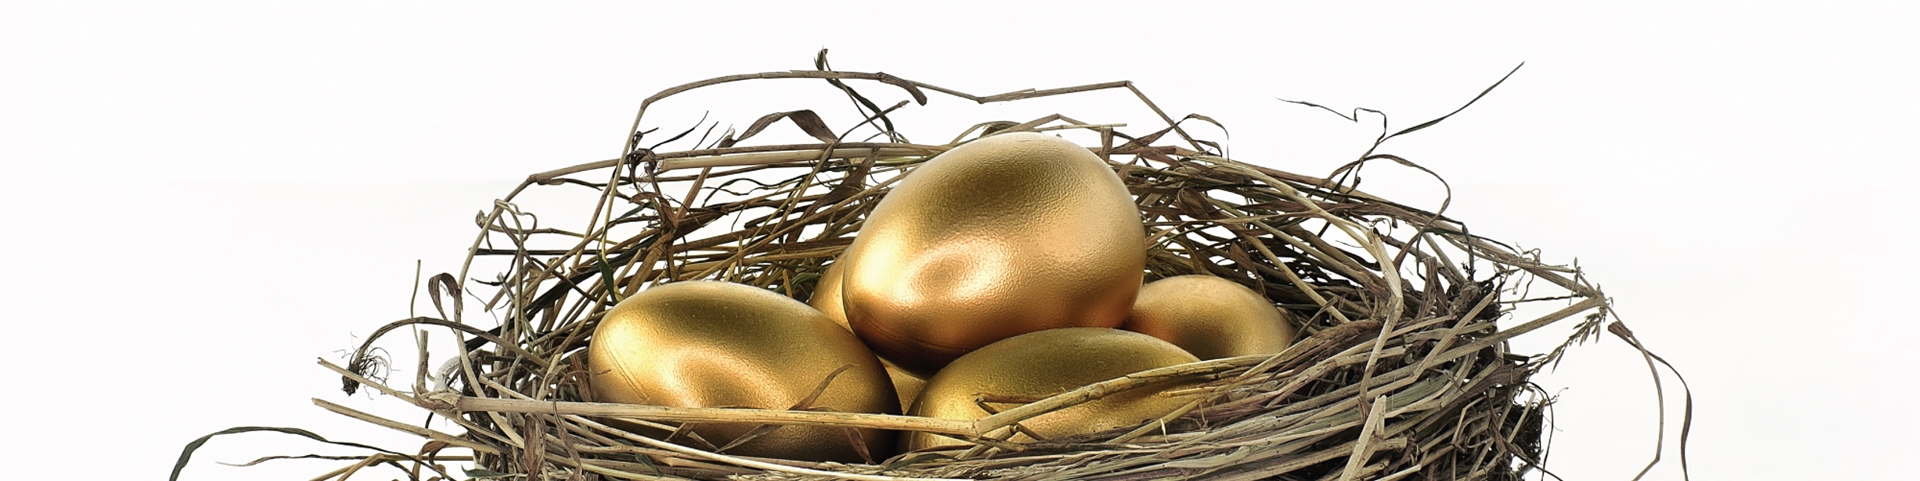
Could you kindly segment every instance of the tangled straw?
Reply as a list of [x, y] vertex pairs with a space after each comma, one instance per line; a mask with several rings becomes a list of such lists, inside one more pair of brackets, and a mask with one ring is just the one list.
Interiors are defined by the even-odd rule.
[[[458, 435], [389, 420], [316, 399], [326, 410], [427, 438], [418, 455], [383, 452], [358, 460], [401, 467], [414, 479], [445, 475], [435, 459], [447, 448], [470, 450], [478, 467], [469, 477], [525, 476], [529, 479], [1068, 479], [1509, 480], [1542, 469], [1549, 396], [1527, 380], [1571, 345], [1596, 337], [1608, 313], [1606, 297], [1574, 269], [1543, 263], [1536, 254], [1472, 235], [1452, 218], [1372, 196], [1341, 180], [1372, 159], [1419, 166], [1373, 149], [1326, 180], [1227, 159], [1218, 144], [1188, 136], [1184, 121], [1214, 122], [1197, 114], [1174, 120], [1128, 81], [978, 96], [885, 74], [829, 70], [823, 52], [815, 70], [734, 75], [673, 87], [644, 100], [621, 157], [533, 174], [478, 219], [481, 227], [458, 274], [433, 275], [426, 284], [437, 315], [398, 320], [374, 331], [345, 367], [320, 361], [341, 376], [349, 393], [364, 385], [448, 419], [466, 430]], [[648, 285], [698, 279], [725, 280], [807, 300], [825, 265], [850, 244], [870, 209], [913, 167], [971, 138], [1022, 131], [1061, 131], [1098, 138], [1088, 149], [1109, 163], [1135, 196], [1148, 231], [1147, 279], [1204, 273], [1244, 283], [1301, 319], [1305, 339], [1280, 354], [1213, 360], [1147, 371], [1070, 390], [974, 421], [812, 411], [664, 407], [587, 402], [584, 349], [602, 312]], [[677, 422], [733, 422], [928, 431], [971, 440], [972, 447], [908, 453], [871, 464], [820, 463], [743, 457], [646, 438], [608, 425], [610, 419], [671, 430]], [[846, 83], [854, 80], [886, 83], [925, 105], [928, 90], [985, 104], [1118, 88], [1133, 92], [1166, 126], [1140, 136], [1060, 115], [976, 124], [945, 144], [909, 144], [887, 116], [907, 103], [882, 108]], [[779, 112], [681, 151], [660, 151], [661, 146], [686, 140], [697, 128], [649, 145], [641, 123], [649, 106], [677, 94], [724, 83], [766, 79], [823, 79], [853, 99], [864, 121], [837, 132], [811, 110]], [[1198, 383], [1199, 399], [1144, 425], [1108, 432], [1022, 444], [1003, 442], [1025, 419], [1171, 378]], [[430, 380], [425, 337], [419, 338], [420, 372], [406, 391], [369, 378], [369, 368], [384, 362], [372, 343], [393, 330], [411, 326], [446, 329], [465, 346]], [[541, 189], [586, 189], [597, 195], [589, 230], [573, 232], [543, 226], [515, 201]], [[1530, 356], [1507, 352], [1507, 340], [1566, 319], [1576, 319], [1575, 336], [1549, 354]], [[745, 140], [786, 122], [819, 142], [743, 146]], [[1562, 303], [1564, 307], [1503, 329], [1495, 322], [1529, 301]], [[485, 329], [466, 318], [468, 300], [500, 320]], [[470, 276], [481, 263], [500, 268], [489, 280]], [[856, 131], [870, 131], [872, 141], [845, 141]], [[1423, 129], [1444, 117], [1378, 139]]]

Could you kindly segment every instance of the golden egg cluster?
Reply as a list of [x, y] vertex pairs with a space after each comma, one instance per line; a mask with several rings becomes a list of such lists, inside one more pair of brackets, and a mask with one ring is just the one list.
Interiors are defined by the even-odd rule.
[[[1139, 371], [1215, 358], [1278, 353], [1296, 336], [1291, 320], [1264, 297], [1239, 283], [1211, 276], [1177, 276], [1144, 285], [1146, 232], [1133, 197], [1107, 163], [1073, 142], [1037, 133], [1006, 133], [969, 142], [931, 159], [901, 181], [872, 211], [850, 247], [824, 272], [806, 304], [757, 287], [697, 280], [655, 286], [628, 297], [604, 315], [589, 343], [590, 392], [595, 401], [687, 407], [737, 407], [893, 414], [972, 420], [1015, 405]], [[728, 446], [729, 454], [810, 460], [856, 462], [908, 450], [964, 445], [965, 441], [928, 434], [787, 425], [735, 444], [757, 425], [701, 422], [674, 436], [676, 442]], [[1013, 442], [1065, 437], [1139, 425], [1192, 400], [1165, 392], [1180, 386], [1164, 385], [1136, 389], [1027, 420]]]

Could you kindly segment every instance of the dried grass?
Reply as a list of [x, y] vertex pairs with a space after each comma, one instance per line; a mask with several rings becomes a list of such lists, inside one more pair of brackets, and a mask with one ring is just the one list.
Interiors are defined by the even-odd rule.
[[[412, 477], [437, 477], [432, 457], [447, 449], [470, 450], [479, 467], [468, 476], [550, 479], [1069, 479], [1508, 480], [1540, 468], [1551, 397], [1527, 379], [1558, 360], [1566, 346], [1598, 336], [1607, 313], [1607, 298], [1574, 270], [1473, 234], [1452, 218], [1379, 198], [1342, 181], [1368, 162], [1386, 160], [1417, 168], [1411, 161], [1371, 151], [1325, 180], [1223, 158], [1217, 144], [1187, 136], [1182, 123], [1213, 120], [1196, 114], [1175, 121], [1128, 82], [978, 96], [885, 74], [830, 71], [822, 51], [818, 70], [729, 76], [675, 87], [645, 100], [623, 157], [534, 174], [487, 211], [460, 273], [435, 275], [426, 283], [437, 315], [395, 321], [372, 334], [345, 367], [320, 362], [342, 375], [348, 393], [364, 385], [457, 422], [465, 434], [441, 433], [314, 399], [322, 408], [429, 439], [416, 455], [380, 452], [324, 479], [380, 462], [407, 468]], [[826, 264], [851, 242], [867, 212], [914, 166], [970, 138], [1013, 131], [1076, 131], [1100, 141], [1087, 147], [1110, 164], [1135, 194], [1150, 234], [1148, 279], [1203, 272], [1245, 283], [1295, 315], [1308, 337], [1281, 354], [1214, 360], [1145, 372], [1069, 391], [977, 421], [806, 411], [674, 408], [585, 402], [584, 348], [601, 313], [649, 284], [713, 278], [765, 288], [805, 300]], [[923, 430], [974, 439], [973, 448], [911, 453], [865, 466], [746, 458], [641, 437], [607, 425], [608, 418], [667, 427], [679, 422], [720, 421]], [[1057, 115], [1022, 122], [988, 121], [938, 145], [906, 143], [886, 115], [906, 103], [882, 109], [844, 81], [875, 81], [905, 90], [919, 104], [933, 91], [984, 103], [1111, 89], [1130, 90], [1166, 124], [1143, 135]], [[675, 94], [723, 83], [774, 78], [822, 78], [854, 99], [868, 121], [837, 132], [811, 111], [781, 112], [683, 151], [659, 151], [662, 145], [687, 142], [694, 129], [659, 143], [638, 129], [648, 107]], [[1135, 429], [1024, 444], [1002, 442], [1023, 419], [1171, 377], [1203, 382], [1204, 399]], [[382, 361], [373, 341], [407, 326], [450, 332], [468, 348], [451, 356], [446, 380], [429, 379], [425, 338], [413, 388], [402, 391], [367, 376]], [[589, 189], [598, 195], [590, 230], [578, 233], [543, 227], [515, 201], [531, 189]], [[1560, 350], [1532, 356], [1508, 352], [1506, 340], [1570, 318], [1574, 334]], [[798, 127], [818, 143], [754, 146], [741, 143], [784, 122]], [[1495, 322], [1522, 303], [1545, 299], [1565, 307], [1503, 328]], [[484, 282], [470, 272], [478, 264], [502, 266]], [[474, 322], [468, 301], [499, 321]], [[870, 132], [879, 142], [842, 141], [855, 132]], [[1438, 120], [1380, 137], [1380, 141], [1430, 126]], [[1616, 334], [1638, 345], [1619, 323]]]

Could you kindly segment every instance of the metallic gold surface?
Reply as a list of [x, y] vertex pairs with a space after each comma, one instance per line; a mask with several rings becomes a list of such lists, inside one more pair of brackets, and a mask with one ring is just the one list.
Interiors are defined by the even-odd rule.
[[845, 312], [841, 298], [842, 273], [845, 263], [836, 261], [828, 265], [818, 281], [809, 300], [808, 304], [851, 332], [851, 328], [846, 318]]
[[903, 369], [883, 359], [882, 360], [903, 410], [917, 400], [918, 396], [923, 392], [928, 380]]
[[[1173, 345], [1139, 333], [1107, 328], [1069, 328], [1039, 331], [1003, 340], [962, 356], [933, 377], [908, 413], [918, 416], [965, 420], [981, 419], [991, 414], [975, 402], [983, 395], [1034, 400], [1139, 371], [1198, 361], [1195, 357]], [[1094, 401], [1038, 416], [1020, 423], [1045, 438], [1052, 439], [1136, 425], [1164, 415], [1193, 399], [1189, 396], [1164, 396], [1157, 394], [1181, 383], [1137, 388]], [[953, 445], [968, 445], [962, 441], [932, 434], [914, 432], [902, 434], [901, 447], [906, 450]], [[998, 411], [1015, 407], [1019, 403], [987, 403]], [[1030, 442], [1033, 438], [1021, 433], [1009, 440], [1016, 442]]]
[[853, 329], [879, 355], [915, 373], [929, 375], [972, 349], [1027, 332], [1064, 327], [1116, 327], [1127, 317], [1143, 276], [1146, 233], [1133, 197], [1106, 163], [1075, 143], [1038, 133], [1011, 133], [984, 138], [956, 147], [915, 169], [877, 205], [840, 261], [847, 264], [842, 287], [845, 311]]
[[1296, 330], [1286, 313], [1256, 292], [1236, 282], [1208, 275], [1187, 275], [1167, 278], [1148, 283], [1140, 289], [1131, 317], [1120, 328], [1149, 335], [1177, 345], [1203, 360], [1258, 354], [1275, 354], [1287, 348], [1296, 336]]
[[[815, 288], [809, 304], [851, 332], [841, 300], [842, 263], [836, 262], [828, 266]], [[926, 383], [925, 377], [910, 373], [882, 357], [881, 361], [893, 385], [902, 408], [910, 406]]]
[[[706, 281], [690, 281], [655, 286], [623, 300], [603, 317], [590, 340], [588, 358], [592, 391], [595, 401], [683, 407], [744, 407], [787, 410], [807, 397], [834, 371], [849, 365], [810, 406], [839, 412], [898, 413], [897, 398], [878, 359], [860, 341], [814, 308], [779, 294], [745, 285]], [[732, 454], [809, 460], [861, 462], [844, 428], [785, 426], [727, 451]], [[692, 431], [718, 447], [756, 428], [750, 424], [701, 423]], [[895, 432], [862, 429], [861, 436], [876, 460], [888, 456]]]

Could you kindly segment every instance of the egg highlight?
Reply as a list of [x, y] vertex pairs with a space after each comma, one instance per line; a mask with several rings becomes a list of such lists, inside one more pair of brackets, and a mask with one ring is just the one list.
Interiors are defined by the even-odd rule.
[[[589, 382], [594, 401], [685, 407], [738, 407], [781, 410], [793, 408], [833, 375], [830, 385], [807, 407], [842, 412], [899, 414], [896, 395], [878, 359], [849, 332], [809, 305], [766, 290], [739, 284], [705, 281], [686, 281], [654, 286], [623, 300], [603, 316], [588, 343]], [[822, 461], [862, 462], [845, 429], [796, 425], [781, 427], [726, 451], [730, 454]], [[715, 446], [723, 446], [758, 427], [754, 424], [701, 422], [691, 431]], [[873, 457], [884, 458], [893, 446], [894, 432], [863, 428], [861, 438]]]
[[1116, 327], [1127, 318], [1140, 285], [1145, 263], [1145, 230], [1135, 200], [1108, 164], [1081, 146], [1054, 136], [1032, 133], [1008, 133], [977, 139], [941, 154], [909, 173], [872, 211], [859, 234], [839, 259], [846, 265], [842, 287], [845, 313], [852, 329], [879, 355], [918, 375], [930, 375], [971, 350], [1024, 333], [1067, 327]]
[[1147, 284], [1141, 288], [1130, 318], [1120, 328], [1149, 335], [1179, 346], [1203, 360], [1259, 354], [1276, 354], [1286, 349], [1294, 341], [1296, 330], [1288, 315], [1269, 300], [1251, 289], [1231, 280], [1207, 275], [1186, 275], [1161, 279]]
[[[852, 332], [846, 317], [841, 298], [841, 274], [843, 263], [836, 262], [829, 265], [818, 282], [808, 303], [844, 328]], [[899, 399], [899, 404], [903, 409], [911, 405], [925, 385], [926, 381], [925, 377], [909, 372], [882, 358], [882, 363]]]
[[[910, 411], [910, 415], [971, 421], [992, 415], [981, 404], [1003, 411], [1019, 403], [993, 403], [993, 399], [1035, 400], [1140, 371], [1198, 361], [1194, 356], [1165, 341], [1134, 332], [1104, 328], [1067, 328], [1038, 331], [1002, 340], [969, 353], [947, 366], [931, 379]], [[1166, 383], [1141, 387], [1032, 418], [1020, 424], [1046, 439], [1092, 433], [1135, 425], [1158, 418], [1193, 400], [1193, 395], [1169, 396], [1161, 393], [1185, 384]], [[966, 445], [965, 441], [927, 433], [903, 433], [902, 448], [907, 450]], [[1022, 432], [1009, 439], [1015, 443], [1035, 440]]]

